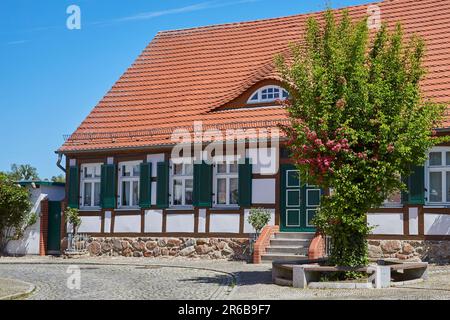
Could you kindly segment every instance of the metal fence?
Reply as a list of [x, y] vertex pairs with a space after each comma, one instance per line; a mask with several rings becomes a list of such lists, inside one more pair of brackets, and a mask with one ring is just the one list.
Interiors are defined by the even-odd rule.
[[75, 236], [71, 233], [69, 233], [67, 237], [68, 237], [68, 247], [66, 251], [72, 253], [79, 253], [86, 252], [87, 245], [88, 239], [89, 241], [90, 236], [86, 234], [76, 234]]

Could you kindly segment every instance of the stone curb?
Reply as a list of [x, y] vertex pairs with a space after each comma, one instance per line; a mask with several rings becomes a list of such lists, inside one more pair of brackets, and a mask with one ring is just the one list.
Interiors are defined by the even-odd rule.
[[[116, 263], [90, 262], [75, 262], [77, 261], [72, 259], [73, 263], [63, 261], [51, 262], [36, 261], [36, 262], [31, 261], [25, 262], [14, 262], [10, 261], [0, 262], [0, 264], [11, 265], [17, 264], [34, 265], [87, 265], [110, 266], [119, 266], [142, 267], [144, 268], [150, 266], [160, 267], [167, 268], [173, 268], [208, 271], [212, 272], [221, 273], [229, 276], [228, 279], [222, 281], [218, 289], [211, 295], [209, 300], [222, 300], [224, 296], [230, 296], [233, 291], [237, 286], [230, 290], [231, 284], [237, 283], [237, 277], [234, 273], [210, 268], [199, 267], [189, 266], [173, 265], [155, 264], [150, 263], [146, 264], [140, 264], [124, 263], [120, 262]], [[28, 294], [35, 290], [35, 286], [33, 284], [33, 288], [29, 293], [20, 294], [20, 296]], [[28, 284], [28, 283], [17, 280], [20, 282]]]
[[0, 297], [0, 300], [13, 300], [28, 296], [29, 295], [36, 289], [36, 286], [33, 284], [19, 280], [13, 279], [0, 278], [0, 280], [13, 281], [17, 283], [20, 283], [25, 285], [29, 287], [24, 291], [10, 295]]

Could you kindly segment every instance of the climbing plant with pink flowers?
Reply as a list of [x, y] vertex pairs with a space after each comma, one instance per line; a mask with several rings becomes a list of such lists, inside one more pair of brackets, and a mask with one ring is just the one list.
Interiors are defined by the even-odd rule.
[[345, 266], [367, 265], [367, 236], [371, 232], [366, 222], [366, 213], [372, 208], [379, 207], [388, 196], [400, 190], [407, 191], [401, 178], [410, 176], [414, 167], [425, 163], [427, 150], [442, 140], [433, 134], [433, 128], [438, 127], [445, 107], [423, 99], [420, 89], [420, 82], [426, 73], [421, 64], [425, 53], [425, 43], [418, 37], [404, 38], [401, 25], [390, 28], [383, 26], [377, 31], [369, 31], [366, 20], [353, 22], [346, 12], [337, 17], [329, 10], [322, 17], [309, 19], [304, 38], [299, 44], [291, 44], [291, 53], [277, 56], [277, 64], [285, 85], [290, 91], [291, 99], [285, 102], [292, 124], [284, 128], [292, 158], [299, 170], [303, 182], [319, 186], [325, 190], [332, 188], [333, 192], [323, 197], [320, 209], [314, 221], [317, 228], [333, 238], [331, 263]]

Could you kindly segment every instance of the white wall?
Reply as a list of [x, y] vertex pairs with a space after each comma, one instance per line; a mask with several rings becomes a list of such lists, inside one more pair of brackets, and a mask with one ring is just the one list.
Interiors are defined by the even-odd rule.
[[403, 213], [370, 213], [367, 215], [367, 219], [369, 226], [373, 226], [376, 228], [372, 232], [372, 234], [395, 235], [403, 235]]
[[145, 232], [148, 233], [161, 233], [162, 231], [163, 214], [162, 210], [149, 210], [145, 211]]
[[252, 179], [252, 204], [275, 204], [276, 188], [276, 179]]
[[[78, 230], [79, 233], [100, 233], [101, 231], [101, 216], [82, 216], [84, 217], [80, 217], [82, 222]], [[71, 232], [73, 231], [72, 227], [69, 223], [68, 226], [67, 232]]]
[[[250, 209], [246, 209], [244, 212], [244, 233], [255, 233], [256, 231], [250, 224], [248, 221], [248, 218], [250, 214]], [[271, 217], [270, 221], [268, 225], [270, 226], [274, 226], [275, 224], [275, 209], [269, 209], [267, 210], [271, 212]]]
[[6, 252], [11, 255], [39, 255], [40, 228], [40, 217], [34, 225], [27, 228], [22, 239], [18, 240], [10, 241], [6, 248]]
[[239, 233], [240, 229], [240, 214], [210, 214], [210, 220], [209, 229], [210, 233]]
[[166, 232], [173, 233], [190, 233], [194, 232], [195, 215], [193, 214], [183, 214], [169, 213], [171, 214], [167, 214], [166, 223]]
[[418, 213], [419, 211], [417, 207], [413, 207], [409, 208], [409, 234], [412, 235], [417, 235], [419, 234], [418, 219]]
[[198, 232], [201, 233], [205, 233], [206, 231], [206, 209], [199, 209], [198, 229]]
[[262, 148], [254, 149], [256, 148], [251, 148], [247, 150], [247, 157], [251, 159], [252, 163], [253, 171], [254, 174], [269, 175], [273, 175], [277, 173], [279, 169], [279, 153], [277, 148]]
[[117, 216], [116, 214], [114, 222], [114, 232], [117, 233], [140, 233], [141, 231], [141, 216], [139, 215], [129, 215]]
[[112, 213], [111, 211], [105, 211], [104, 231], [104, 233], [110, 233], [111, 231]]
[[450, 235], [450, 215], [442, 214], [432, 214], [426, 213], [426, 209], [425, 208], [424, 223], [424, 231], [425, 235]]

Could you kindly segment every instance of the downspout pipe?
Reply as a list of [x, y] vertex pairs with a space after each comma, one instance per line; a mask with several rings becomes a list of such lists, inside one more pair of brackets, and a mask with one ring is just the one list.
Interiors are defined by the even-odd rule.
[[56, 164], [58, 167], [59, 168], [65, 173], [66, 173], [66, 168], [61, 165], [63, 155], [62, 153], [58, 153], [58, 160]]

